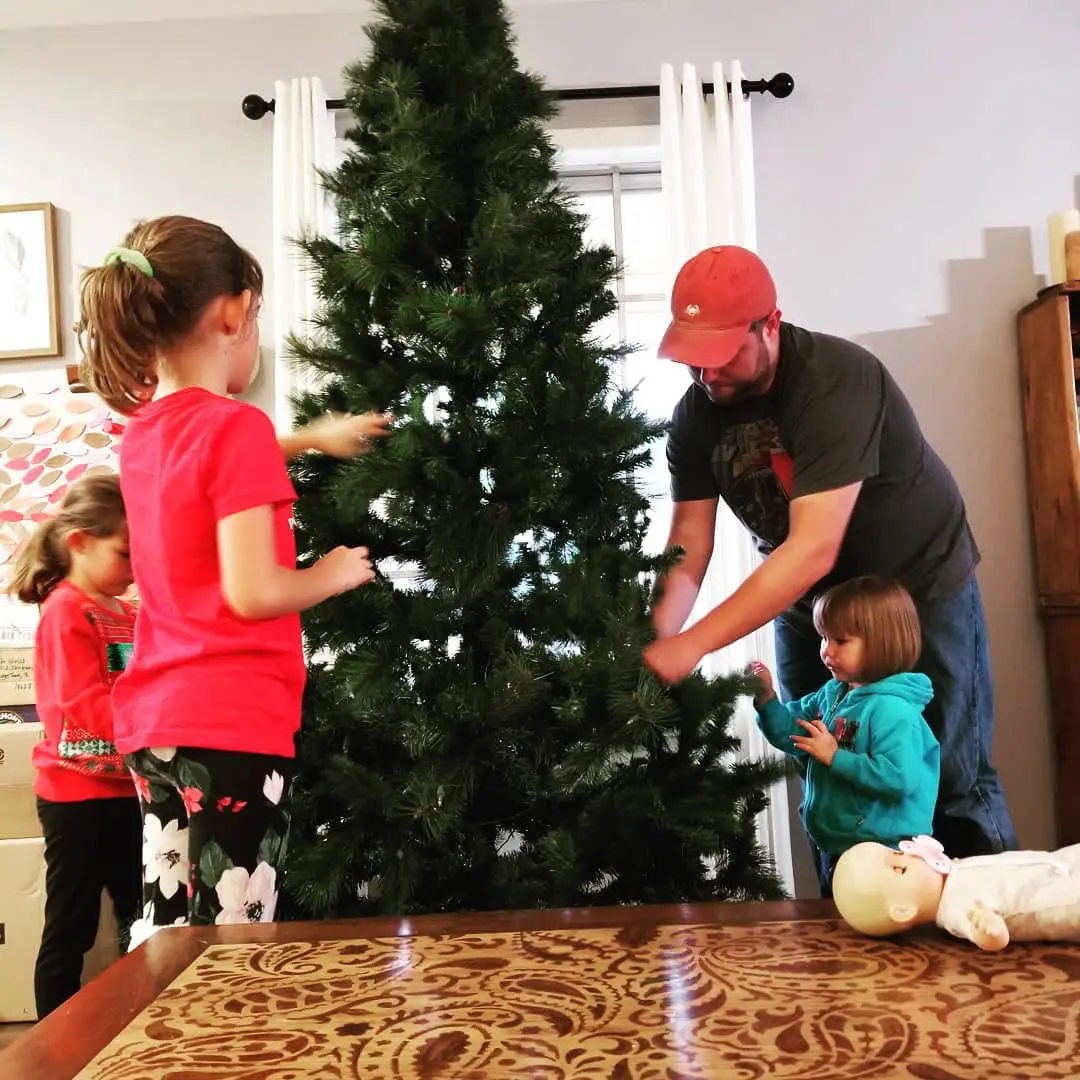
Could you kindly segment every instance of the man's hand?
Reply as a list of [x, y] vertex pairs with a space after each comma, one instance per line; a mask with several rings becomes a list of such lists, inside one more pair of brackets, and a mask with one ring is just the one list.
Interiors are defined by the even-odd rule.
[[758, 680], [762, 685], [761, 689], [754, 695], [753, 702], [759, 706], [765, 704], [775, 696], [775, 691], [771, 673], [766, 665], [759, 661], [754, 660], [748, 664], [747, 673]]
[[652, 642], [644, 651], [644, 662], [658, 677], [664, 683], [670, 684], [680, 681], [692, 672], [704, 655], [699, 649], [694, 639], [686, 632]]
[[810, 722], [800, 718], [796, 718], [796, 722], [804, 728], [810, 734], [790, 736], [792, 743], [799, 749], [826, 766], [831, 766], [836, 752], [839, 747], [837, 740], [820, 719]]

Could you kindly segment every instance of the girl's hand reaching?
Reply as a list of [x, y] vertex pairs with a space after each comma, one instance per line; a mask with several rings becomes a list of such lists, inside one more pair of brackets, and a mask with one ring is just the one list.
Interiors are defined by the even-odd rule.
[[312, 566], [301, 570], [279, 565], [275, 540], [274, 506], [264, 505], [229, 516], [218, 522], [218, 545], [223, 598], [234, 613], [243, 619], [267, 619], [303, 611], [329, 598], [370, 582], [375, 575], [367, 547], [336, 547]]
[[351, 548], [340, 546], [332, 550], [317, 563], [315, 567], [324, 578], [327, 590], [327, 597], [337, 595], [366, 584], [373, 580], [375, 572], [366, 547]]
[[755, 705], [763, 705], [775, 696], [774, 686], [771, 674], [767, 666], [759, 661], [751, 661], [747, 667], [747, 674], [757, 679], [762, 685], [760, 690], [753, 697]]
[[359, 415], [329, 413], [300, 430], [310, 449], [338, 458], [350, 458], [368, 450], [373, 439], [384, 438], [389, 435], [389, 426], [395, 417], [389, 414], [371, 412]]

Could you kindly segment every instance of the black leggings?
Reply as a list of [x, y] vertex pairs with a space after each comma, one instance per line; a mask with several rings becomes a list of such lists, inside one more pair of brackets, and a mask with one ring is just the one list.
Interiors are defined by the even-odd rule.
[[138, 802], [129, 796], [66, 802], [36, 801], [45, 839], [46, 895], [44, 928], [35, 968], [35, 995], [38, 1018], [43, 1018], [78, 991], [85, 954], [93, 947], [99, 926], [101, 894], [105, 889], [113, 901], [121, 937], [120, 948], [125, 948], [127, 930], [138, 913], [140, 898], [141, 830]]

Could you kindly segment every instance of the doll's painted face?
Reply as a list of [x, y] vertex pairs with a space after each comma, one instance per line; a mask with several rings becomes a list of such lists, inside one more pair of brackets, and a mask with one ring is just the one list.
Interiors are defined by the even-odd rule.
[[907, 878], [908, 874], [919, 874], [919, 867], [928, 868], [924, 860], [920, 857], [886, 848], [886, 852], [883, 858], [884, 866], [887, 872], [898, 878]]
[[892, 904], [908, 902], [919, 889], [921, 872], [929, 869], [926, 863], [916, 856], [900, 852], [876, 843], [873, 851], [868, 850], [859, 852], [859, 873], [861, 889], [879, 894], [887, 902]]

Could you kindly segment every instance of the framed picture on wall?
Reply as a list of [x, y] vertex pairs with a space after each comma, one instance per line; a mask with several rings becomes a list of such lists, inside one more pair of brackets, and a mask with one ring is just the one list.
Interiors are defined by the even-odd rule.
[[51, 203], [0, 205], [0, 360], [54, 357], [61, 355], [60, 323], [55, 208]]

